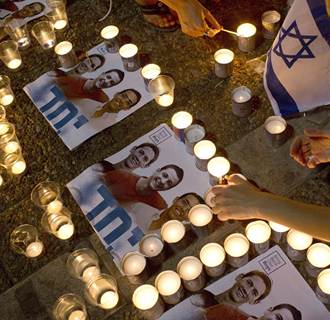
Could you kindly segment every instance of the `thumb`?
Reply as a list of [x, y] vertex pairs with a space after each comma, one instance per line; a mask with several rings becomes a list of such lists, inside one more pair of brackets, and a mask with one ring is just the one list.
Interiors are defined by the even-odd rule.
[[246, 177], [241, 174], [233, 174], [228, 177], [228, 184], [243, 184], [247, 182], [247, 181]]
[[330, 130], [325, 130], [313, 129], [309, 128], [304, 130], [304, 134], [309, 137], [320, 138], [330, 138]]

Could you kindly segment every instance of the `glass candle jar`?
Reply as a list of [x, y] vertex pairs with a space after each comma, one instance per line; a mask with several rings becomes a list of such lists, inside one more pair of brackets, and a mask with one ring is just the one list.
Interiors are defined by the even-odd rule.
[[[1, 165], [6, 169], [9, 174], [9, 175], [13, 175], [13, 176], [22, 174], [25, 171], [26, 167], [26, 163], [23, 157], [21, 150], [19, 147], [16, 151], [8, 153], [4, 149], [0, 149], [0, 165]], [[8, 145], [7, 147], [7, 151], [11, 148], [15, 147], [14, 143], [13, 145]], [[1, 125], [0, 123], [0, 127], [1, 129]]]
[[53, 1], [51, 8], [51, 10], [47, 15], [47, 16], [53, 25], [56, 30], [60, 30], [64, 29], [67, 25], [68, 23], [68, 19], [66, 11], [66, 7], [64, 3], [61, 1]]
[[10, 36], [11, 39], [17, 42], [19, 48], [25, 48], [29, 46], [30, 44], [30, 39], [27, 27], [27, 23], [22, 19], [17, 19], [11, 16], [5, 19], [5, 25], [4, 29], [6, 33]]
[[13, 102], [14, 98], [14, 95], [10, 85], [10, 79], [9, 77], [4, 75], [0, 75], [0, 104], [4, 106], [8, 106], [9, 105]]
[[6, 66], [10, 69], [16, 69], [21, 65], [22, 61], [21, 56], [18, 50], [18, 45], [16, 41], [12, 40], [8, 40], [0, 43], [0, 58]]
[[56, 33], [55, 35], [54, 27], [52, 23], [48, 21], [42, 21], [33, 25], [31, 32], [32, 34], [44, 50], [45, 49], [53, 48], [56, 43]]
[[2, 122], [6, 122], [6, 111], [4, 107], [0, 104], [0, 123]]
[[58, 298], [53, 308], [53, 316], [55, 320], [87, 320], [88, 316], [84, 300], [80, 297], [74, 294], [65, 294]]

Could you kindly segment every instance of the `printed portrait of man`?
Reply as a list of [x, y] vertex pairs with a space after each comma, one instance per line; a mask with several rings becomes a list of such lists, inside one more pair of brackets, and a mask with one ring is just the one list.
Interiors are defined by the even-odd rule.
[[168, 190], [175, 187], [182, 181], [184, 174], [183, 170], [176, 165], [170, 164], [158, 169], [149, 177], [141, 176], [135, 174], [129, 171], [121, 169], [104, 168], [102, 179], [116, 200], [123, 205], [131, 203], [143, 203], [161, 211], [166, 208], [167, 204], [159, 192]]
[[104, 65], [105, 61], [105, 59], [102, 55], [98, 54], [91, 54], [83, 59], [74, 70], [75, 73], [82, 74], [89, 72], [93, 72], [95, 71]]
[[45, 6], [44, 4], [39, 2], [34, 2], [36, 3], [32, 3], [25, 6], [21, 9], [12, 15], [16, 18], [22, 18], [20, 19], [29, 18], [40, 14], [45, 10]]

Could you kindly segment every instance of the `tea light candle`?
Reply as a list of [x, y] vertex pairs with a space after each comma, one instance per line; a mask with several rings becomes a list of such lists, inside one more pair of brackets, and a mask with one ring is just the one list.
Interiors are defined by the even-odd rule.
[[137, 252], [127, 252], [129, 253], [125, 254], [122, 260], [121, 266], [123, 271], [130, 283], [135, 284], [139, 284], [143, 283], [147, 280], [148, 276], [147, 272], [146, 271], [146, 259], [141, 253]]
[[56, 30], [60, 30], [64, 29], [67, 25], [68, 23], [68, 19], [66, 11], [66, 6], [64, 2], [58, 1], [51, 6], [51, 11], [47, 13], [47, 15]]
[[267, 223], [261, 220], [257, 220], [259, 221], [254, 221], [248, 224], [245, 230], [246, 235], [248, 239], [253, 245], [255, 252], [259, 255], [265, 252], [269, 249], [269, 241], [271, 234], [271, 229]]
[[164, 107], [168, 107], [173, 104], [174, 100], [174, 96], [172, 94], [168, 93], [169, 94], [164, 94], [156, 98], [158, 104]]
[[177, 272], [183, 281], [183, 284], [186, 289], [191, 292], [196, 292], [202, 289], [205, 285], [205, 276], [203, 270], [203, 265], [199, 259], [193, 256], [187, 256], [180, 260], [177, 266]]
[[17, 42], [19, 48], [23, 48], [29, 46], [30, 42], [30, 40], [27, 27], [27, 23], [21, 19], [17, 19], [12, 16], [9, 16], [5, 19], [4, 24], [4, 31], [9, 35], [11, 39]]
[[242, 234], [238, 233], [235, 233], [230, 235], [225, 239], [224, 244], [224, 248], [227, 254], [227, 258], [228, 264], [235, 268], [237, 268], [241, 267], [247, 263], [249, 259], [248, 250], [249, 252], [249, 242], [247, 238]]
[[88, 316], [85, 304], [82, 298], [74, 294], [65, 294], [60, 297], [56, 302], [53, 308], [53, 316], [54, 320], [87, 320]]
[[87, 318], [85, 314], [82, 310], [76, 310], [71, 313], [70, 314], [68, 318], [68, 320], [87, 320]]
[[317, 276], [322, 270], [330, 265], [330, 247], [327, 245], [323, 243], [315, 243], [308, 248], [307, 253], [307, 260], [305, 264], [305, 268], [309, 276], [313, 277], [317, 277]]
[[66, 224], [65, 224], [60, 227], [57, 232], [57, 237], [62, 240], [66, 240], [70, 238], [71, 238], [74, 233], [74, 225], [70, 223]]
[[119, 300], [119, 296], [117, 292], [111, 291], [107, 291], [103, 293], [100, 298], [100, 306], [104, 309], [111, 309], [115, 307], [118, 304]]
[[297, 230], [292, 229], [288, 232], [287, 237], [287, 254], [289, 258], [293, 261], [301, 261], [305, 260], [307, 248], [311, 245], [313, 241], [313, 237], [305, 233], [297, 231]]
[[10, 40], [6, 40], [8, 41], [1, 42], [0, 45], [0, 58], [7, 67], [11, 69], [16, 69], [21, 65], [22, 61], [20, 54], [18, 50], [18, 45], [16, 41]]
[[222, 184], [222, 180], [225, 175], [230, 171], [230, 163], [226, 158], [222, 157], [215, 157], [210, 160], [207, 165], [207, 169], [209, 173], [209, 180], [211, 185], [213, 185]]
[[268, 118], [267, 118], [265, 122], [264, 127], [267, 139], [271, 144], [273, 146], [279, 146], [286, 142], [288, 138], [288, 137], [287, 133], [286, 135], [287, 123], [282, 117], [278, 116], [272, 116]]
[[213, 218], [213, 214], [211, 210], [208, 206], [203, 204], [199, 204], [191, 208], [188, 214], [188, 218], [192, 226], [193, 231], [197, 234], [198, 237], [202, 238], [206, 237], [209, 233], [209, 225], [211, 222]]
[[254, 50], [255, 48], [256, 34], [257, 29], [256, 28], [253, 24], [247, 23], [245, 23], [240, 25], [237, 29], [238, 41], [238, 47], [241, 51], [245, 52], [249, 52]]
[[174, 94], [175, 84], [174, 79], [168, 76], [162, 75], [160, 75], [155, 78], [151, 80], [150, 81], [148, 87], [149, 92], [151, 93], [158, 105], [162, 106], [163, 107], [168, 107], [173, 104], [174, 100]]
[[20, 144], [16, 141], [11, 141], [6, 144], [5, 143], [4, 149], [5, 153], [14, 153], [18, 150], [20, 149]]
[[147, 90], [149, 90], [148, 86], [150, 81], [160, 75], [161, 71], [161, 68], [156, 64], [148, 64], [141, 69], [141, 74], [144, 80], [145, 85]]
[[8, 169], [9, 173], [14, 174], [12, 175], [17, 175], [21, 174], [25, 171], [26, 167], [26, 163], [22, 156], [20, 152], [13, 153], [7, 154], [4, 160], [4, 166]]
[[161, 295], [165, 303], [172, 305], [174, 305], [178, 303], [182, 300], [184, 296], [184, 292], [183, 288], [181, 284], [181, 279], [179, 275], [175, 272], [170, 270], [167, 270], [162, 272], [156, 277], [155, 282], [155, 286]]
[[186, 232], [185, 227], [182, 222], [181, 222], [177, 220], [170, 220], [163, 224], [163, 225], [161, 229], [161, 236], [164, 241], [169, 244], [172, 249], [176, 252], [180, 252], [182, 250], [188, 245], [184, 237]]
[[26, 249], [26, 257], [33, 258], [37, 257], [43, 252], [44, 248], [44, 246], [42, 242], [40, 241], [36, 241], [29, 244]]
[[233, 114], [239, 117], [245, 117], [249, 115], [252, 111], [251, 102], [252, 97], [252, 93], [250, 89], [244, 86], [242, 86], [233, 90], [232, 95], [232, 110]]
[[280, 26], [280, 23], [281, 17], [280, 13], [274, 10], [270, 10], [263, 13], [261, 19], [262, 21], [262, 25], [263, 29], [262, 30], [264, 38], [269, 39], [274, 39], [276, 36]]
[[270, 221], [268, 222], [272, 230], [272, 240], [276, 242], [277, 243], [282, 243], [285, 238], [284, 236], [290, 228], [286, 226], [273, 222], [274, 221]]
[[164, 246], [163, 242], [160, 237], [156, 234], [147, 234], [141, 239], [139, 244], [140, 250], [140, 252], [144, 255], [148, 257], [148, 260], [150, 260], [151, 264], [155, 265], [159, 265], [163, 262], [165, 258], [163, 250]]
[[215, 64], [215, 73], [217, 77], [221, 78], [225, 78], [229, 77], [232, 73], [233, 66], [234, 54], [231, 50], [227, 49], [220, 49], [214, 54]]
[[224, 272], [226, 267], [225, 264], [225, 252], [224, 248], [220, 245], [216, 243], [209, 243], [205, 245], [201, 248], [200, 255], [200, 259], [204, 265], [207, 274], [211, 277], [220, 277]]
[[118, 52], [119, 46], [118, 40], [119, 28], [113, 25], [111, 25], [104, 27], [101, 31], [101, 37], [103, 38], [106, 45], [109, 53], [114, 53]]
[[196, 124], [192, 124], [194, 125], [191, 125], [185, 129], [184, 130], [184, 138], [187, 152], [192, 155], [194, 154], [194, 148], [195, 144], [203, 139], [204, 139], [206, 132], [204, 127], [200, 125]]
[[134, 44], [131, 43], [120, 46], [119, 53], [122, 59], [123, 65], [125, 70], [131, 72], [131, 71], [135, 71], [139, 68], [138, 55], [138, 47]]
[[5, 106], [7, 106], [11, 104], [13, 102], [14, 98], [13, 94], [8, 90], [7, 92], [4, 90], [0, 90], [0, 103]]
[[163, 314], [165, 309], [163, 303], [159, 297], [159, 293], [155, 287], [146, 283], [145, 285], [142, 285], [135, 290], [133, 294], [132, 301], [134, 305], [140, 312], [146, 320], [155, 320], [159, 318]]
[[181, 142], [185, 142], [184, 137], [184, 130], [192, 124], [193, 118], [191, 114], [185, 111], [181, 111], [176, 113], [171, 117], [172, 128], [176, 136]]
[[63, 203], [59, 200], [55, 200], [51, 202], [47, 205], [47, 211], [50, 213], [57, 213], [61, 211], [63, 207]]
[[194, 147], [194, 153], [196, 160], [196, 166], [199, 170], [203, 171], [207, 171], [207, 166], [209, 159], [210, 159], [215, 155], [216, 151], [216, 147], [214, 143], [212, 141], [208, 140], [200, 140]]
[[99, 275], [100, 274], [100, 270], [98, 266], [91, 266], [89, 267], [88, 267], [83, 271], [82, 278], [84, 282], [87, 282], [94, 277]]
[[62, 41], [55, 46], [55, 52], [57, 55], [60, 63], [62, 67], [67, 69], [71, 68], [78, 64], [78, 60], [74, 52], [72, 43], [68, 41]]
[[321, 301], [325, 304], [330, 304], [330, 269], [325, 269], [319, 274], [317, 278], [317, 282], [316, 295], [320, 301]]

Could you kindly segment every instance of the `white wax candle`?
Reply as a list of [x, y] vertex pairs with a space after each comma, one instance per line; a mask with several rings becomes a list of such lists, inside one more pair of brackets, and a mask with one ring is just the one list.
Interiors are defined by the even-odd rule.
[[58, 230], [56, 234], [57, 237], [62, 240], [66, 240], [70, 238], [71, 238], [74, 233], [74, 228], [73, 224], [69, 224], [69, 223], [61, 226]]
[[199, 142], [194, 146], [194, 153], [197, 158], [205, 160], [212, 158], [216, 152], [216, 148], [215, 144], [211, 141], [207, 140], [203, 140]]
[[215, 52], [214, 57], [217, 63], [222, 64], [228, 64], [232, 62], [234, 58], [234, 54], [231, 50], [227, 49], [221, 49]]
[[118, 293], [111, 290], [103, 293], [100, 298], [100, 307], [104, 308], [105, 309], [111, 309], [115, 307], [118, 303], [119, 299], [119, 297]]
[[272, 10], [273, 11], [268, 11], [263, 14], [262, 17], [262, 21], [267, 23], [271, 23], [273, 24], [279, 22], [281, 18], [281, 16], [279, 12]]
[[276, 232], [282, 233], [287, 232], [290, 228], [284, 225], [276, 223], [272, 221], [270, 221], [268, 222], [272, 230], [274, 230]]
[[220, 245], [216, 243], [209, 243], [205, 245], [201, 248], [200, 255], [200, 259], [205, 266], [210, 267], [216, 267], [220, 265], [224, 262], [225, 258], [225, 252], [224, 248]]
[[208, 162], [207, 168], [209, 173], [213, 176], [220, 178], [224, 176], [229, 172], [230, 168], [230, 163], [226, 158], [222, 157], [215, 157]]
[[101, 36], [102, 38], [107, 40], [115, 38], [119, 33], [119, 28], [113, 25], [111, 25], [104, 27], [101, 31]]
[[141, 310], [146, 310], [150, 309], [155, 306], [157, 302], [159, 297], [159, 293], [155, 287], [151, 285], [146, 284], [140, 286], [134, 291], [132, 299], [133, 303], [135, 307]]
[[138, 47], [136, 45], [132, 44], [125, 44], [119, 49], [119, 53], [122, 58], [129, 58], [134, 57], [137, 53], [138, 51]]
[[142, 68], [141, 73], [144, 78], [149, 80], [154, 79], [161, 73], [161, 68], [156, 64], [148, 64]]
[[58, 200], [55, 200], [53, 201], [47, 205], [47, 211], [50, 213], [57, 213], [61, 211], [63, 207], [63, 206], [62, 202]]
[[330, 269], [325, 269], [318, 275], [317, 282], [320, 289], [326, 294], [330, 295]]
[[198, 204], [191, 208], [188, 214], [188, 218], [191, 223], [195, 226], [200, 227], [205, 226], [210, 223], [213, 217], [213, 213], [210, 208], [206, 205], [202, 204]]
[[244, 90], [238, 90], [233, 94], [233, 98], [235, 102], [239, 103], [243, 103], [249, 101], [251, 99], [251, 95], [248, 91]]
[[257, 220], [259, 221], [254, 221], [248, 224], [245, 230], [247, 238], [253, 243], [256, 244], [264, 243], [264, 242], [268, 241], [271, 235], [271, 229], [267, 223], [261, 220]]
[[177, 220], [171, 220], [163, 224], [163, 225], [161, 229], [161, 235], [164, 240], [168, 243], [176, 243], [178, 242], [184, 237], [185, 233], [185, 228], [182, 222], [181, 222]]
[[193, 118], [191, 114], [185, 111], [181, 111], [174, 114], [171, 119], [171, 122], [174, 127], [178, 129], [184, 129], [191, 125]]
[[12, 174], [16, 175], [20, 174], [24, 172], [26, 168], [26, 164], [24, 160], [19, 160], [21, 161], [17, 161], [11, 168], [11, 170]]
[[19, 143], [15, 141], [11, 141], [7, 143], [4, 147], [5, 154], [6, 153], [13, 153], [17, 151], [20, 147]]
[[177, 271], [181, 278], [184, 280], [188, 281], [196, 279], [201, 273], [203, 269], [203, 265], [199, 259], [193, 256], [187, 256], [180, 260], [177, 267]]
[[279, 116], [270, 116], [265, 122], [265, 129], [271, 134], [279, 134], [286, 130], [287, 125], [286, 121], [281, 117]]
[[162, 241], [161, 240], [158, 236], [159, 235], [146, 235], [141, 239], [140, 246], [141, 253], [149, 257], [154, 257], [160, 254], [163, 249], [164, 246]]
[[2, 176], [0, 174], [0, 186], [2, 186], [4, 181]]
[[55, 46], [55, 53], [58, 55], [64, 55], [68, 53], [72, 50], [73, 46], [71, 42], [67, 41], [63, 41], [59, 43]]
[[21, 59], [15, 58], [8, 62], [8, 65], [7, 63], [8, 68], [12, 69], [16, 69], [17, 68], [21, 65], [22, 61]]
[[297, 231], [293, 229], [292, 229], [288, 232], [287, 237], [287, 241], [288, 243], [293, 249], [298, 250], [306, 250], [312, 243], [313, 239], [314, 238], [309, 235], [305, 233]]
[[179, 275], [176, 272], [169, 270], [161, 272], [156, 278], [155, 281], [155, 285], [161, 295], [165, 296], [169, 296], [176, 293], [180, 288], [181, 284], [181, 280]]
[[9, 105], [13, 102], [14, 98], [14, 96], [13, 95], [8, 93], [8, 94], [1, 95], [1, 91], [0, 93], [0, 104], [5, 105], [3, 106], [7, 106]]
[[249, 242], [247, 238], [242, 234], [238, 233], [236, 233], [229, 235], [225, 240], [224, 244], [224, 248], [227, 254], [233, 257], [241, 257], [245, 255], [248, 252], [249, 248]]
[[69, 21], [62, 19], [64, 20], [58, 20], [54, 23], [54, 27], [56, 30], [60, 30], [66, 27], [66, 26], [68, 22]]
[[26, 256], [30, 258], [34, 258], [40, 255], [42, 252], [44, 248], [44, 246], [42, 242], [40, 241], [36, 241], [29, 244], [26, 249]]
[[174, 100], [174, 98], [173, 94], [169, 93], [165, 94], [161, 94], [163, 95], [156, 97], [156, 100], [158, 104], [164, 107], [167, 107], [173, 104]]
[[256, 28], [253, 24], [247, 23], [243, 23], [245, 24], [241, 24], [237, 29], [237, 33], [239, 37], [250, 37], [256, 34], [257, 29]]
[[85, 320], [87, 319], [84, 312], [81, 310], [76, 310], [71, 313], [70, 314], [68, 318], [68, 320]]
[[92, 278], [100, 274], [100, 269], [96, 266], [90, 266], [83, 271], [82, 278], [84, 282], [87, 282]]
[[329, 266], [330, 264], [330, 247], [327, 245], [323, 243], [316, 243], [312, 245], [308, 248], [307, 254], [307, 258], [311, 265], [318, 268], [325, 268]]
[[122, 268], [125, 274], [128, 275], [138, 275], [142, 273], [146, 266], [146, 261], [145, 257], [141, 254], [137, 252], [130, 252], [124, 256], [122, 263]]
[[0, 122], [0, 135], [2, 135], [6, 134], [9, 130], [9, 126], [6, 124], [1, 124]]
[[194, 143], [199, 141], [204, 138], [205, 134], [205, 130], [203, 127], [199, 126], [191, 126], [190, 128], [188, 127], [186, 131], [185, 129], [185, 138], [188, 143]]

